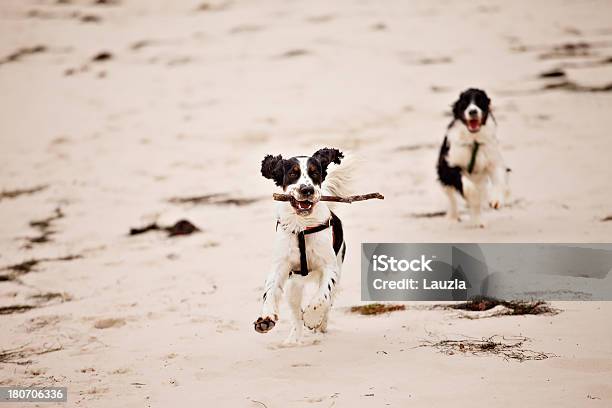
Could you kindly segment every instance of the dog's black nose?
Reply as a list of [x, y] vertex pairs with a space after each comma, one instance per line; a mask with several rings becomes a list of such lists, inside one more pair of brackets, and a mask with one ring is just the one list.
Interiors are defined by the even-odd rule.
[[314, 195], [315, 191], [313, 186], [306, 185], [302, 184], [299, 188], [299, 191], [301, 195], [305, 196], [309, 196]]
[[468, 111], [468, 115], [472, 117], [474, 117], [478, 115], [478, 111], [475, 109], [471, 109]]

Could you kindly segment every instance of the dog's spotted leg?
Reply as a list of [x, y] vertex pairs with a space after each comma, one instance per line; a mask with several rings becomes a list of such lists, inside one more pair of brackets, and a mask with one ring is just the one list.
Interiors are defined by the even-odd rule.
[[266, 333], [273, 328], [278, 320], [278, 305], [283, 292], [283, 288], [288, 277], [290, 271], [285, 271], [280, 268], [275, 268], [266, 279], [264, 293], [262, 296], [263, 303], [261, 316], [257, 318], [254, 324], [255, 330], [260, 333]]
[[305, 326], [310, 329], [314, 330], [318, 329], [321, 325], [325, 317], [328, 313], [330, 308], [330, 304], [329, 300], [323, 298], [323, 299], [317, 297], [308, 305], [303, 314], [303, 319]]
[[322, 332], [320, 333], [325, 333], [327, 332], [327, 328], [329, 315], [329, 310], [328, 309], [328, 313], [325, 314], [321, 323], [317, 329], [317, 331]]
[[319, 289], [312, 300], [303, 313], [304, 325], [310, 329], [320, 329], [325, 321], [325, 331], [327, 327], [327, 316], [330, 310], [340, 275], [338, 267], [334, 265], [327, 268], [323, 271], [323, 275], [321, 280], [321, 284]]

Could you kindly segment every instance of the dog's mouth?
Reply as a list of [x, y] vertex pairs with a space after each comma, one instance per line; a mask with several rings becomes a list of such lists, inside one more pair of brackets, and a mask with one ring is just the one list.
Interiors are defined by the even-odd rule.
[[467, 123], [467, 127], [470, 132], [477, 132], [481, 127], [481, 123], [480, 119], [468, 119], [466, 123]]
[[292, 197], [290, 201], [290, 202], [292, 206], [295, 210], [298, 215], [302, 215], [302, 216], [310, 214], [316, 204], [316, 202], [308, 200], [297, 200], [296, 198]]

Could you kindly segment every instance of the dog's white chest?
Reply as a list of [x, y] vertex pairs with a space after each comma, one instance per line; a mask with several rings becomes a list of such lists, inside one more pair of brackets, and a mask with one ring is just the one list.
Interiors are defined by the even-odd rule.
[[479, 144], [477, 149], [473, 143], [465, 144], [453, 143], [450, 147], [448, 157], [448, 161], [451, 166], [456, 166], [460, 167], [464, 170], [468, 170], [471, 162], [473, 161], [473, 167], [471, 173], [475, 174], [483, 172], [489, 165], [491, 161], [489, 149], [486, 144]]
[[[331, 230], [324, 230], [314, 234], [306, 235], [305, 241], [307, 265], [310, 272], [318, 272], [328, 263], [334, 259], [329, 257], [333, 252], [331, 236]], [[297, 235], [293, 234], [286, 234], [284, 241], [285, 245], [286, 262], [290, 265], [292, 270], [299, 271], [301, 266], [299, 245]]]
[[448, 136], [450, 146], [447, 158], [449, 165], [459, 167], [468, 172], [471, 162], [473, 167], [470, 174], [478, 174], [486, 171], [496, 159], [497, 152], [497, 141], [493, 134], [493, 129], [484, 126], [477, 134], [471, 134], [462, 129], [450, 129]]

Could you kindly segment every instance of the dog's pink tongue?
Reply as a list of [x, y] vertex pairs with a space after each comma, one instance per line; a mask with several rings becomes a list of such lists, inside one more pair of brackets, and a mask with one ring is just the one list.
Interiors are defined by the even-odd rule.
[[305, 209], [310, 208], [310, 203], [308, 202], [298, 202], [298, 207], [301, 209]]
[[480, 125], [478, 120], [470, 120], [468, 121], [468, 125], [470, 129], [471, 130], [475, 130], [479, 128], [479, 124]]

